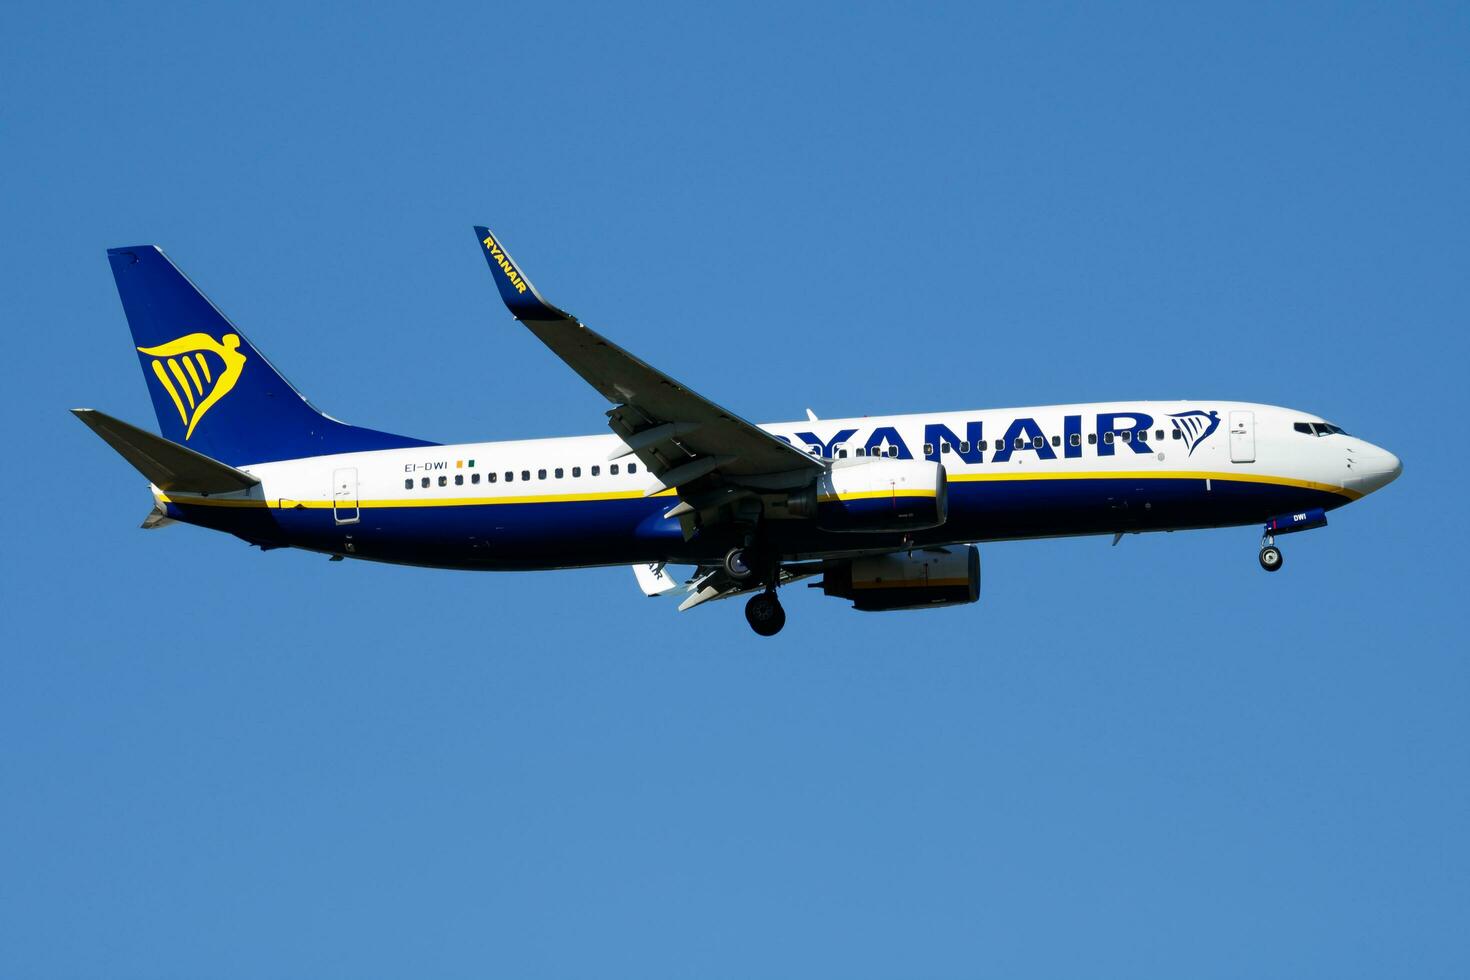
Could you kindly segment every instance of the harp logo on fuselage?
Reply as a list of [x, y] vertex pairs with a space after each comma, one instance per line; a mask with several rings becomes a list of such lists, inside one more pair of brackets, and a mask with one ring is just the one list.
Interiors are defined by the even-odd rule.
[[1175, 413], [1170, 416], [1174, 426], [1180, 433], [1187, 446], [1191, 457], [1195, 448], [1216, 430], [1220, 422], [1219, 412], [1211, 410], [1207, 412], [1196, 410], [1182, 413]]
[[234, 388], [248, 359], [239, 352], [240, 339], [237, 334], [227, 333], [217, 340], [204, 333], [193, 333], [154, 347], [137, 347], [139, 352], [152, 358], [151, 365], [153, 373], [175, 406], [186, 429], [185, 442], [191, 437], [195, 428], [206, 413]]

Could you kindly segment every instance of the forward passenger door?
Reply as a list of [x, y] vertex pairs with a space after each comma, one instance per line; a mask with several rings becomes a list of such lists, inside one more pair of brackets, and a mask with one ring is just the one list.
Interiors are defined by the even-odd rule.
[[1230, 443], [1231, 461], [1237, 463], [1253, 463], [1256, 458], [1254, 424], [1254, 413], [1250, 411], [1231, 411], [1229, 415], [1230, 431], [1229, 435]]

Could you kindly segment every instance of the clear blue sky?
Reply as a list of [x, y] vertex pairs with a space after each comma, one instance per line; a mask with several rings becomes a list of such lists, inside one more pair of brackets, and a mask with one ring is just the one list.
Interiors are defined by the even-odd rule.
[[[943, 7], [482, 4], [437, 6], [12, 5], [0, 45], [6, 527], [0, 672], [0, 976], [1008, 977], [1453, 977], [1470, 972], [1470, 671], [1466, 661], [1464, 400], [1470, 282], [1470, 9], [1464, 5]], [[104, 255], [107, 246], [158, 242], [320, 407], [350, 421], [445, 441], [601, 432], [604, 403], [505, 314], [471, 236], [475, 221], [492, 225], [547, 296], [709, 396], [757, 420], [1150, 397], [1239, 398], [1312, 409], [1404, 457], [1402, 480], [1286, 545], [1279, 576], [1258, 570], [1256, 529], [983, 546], [983, 600], [965, 609], [873, 616], [795, 588], [777, 641], [753, 639], [735, 602], [683, 614], [640, 595], [628, 570], [474, 576], [268, 553], [190, 527], [137, 531], [150, 503], [142, 480], [65, 411], [85, 404], [152, 426], [153, 417]]]

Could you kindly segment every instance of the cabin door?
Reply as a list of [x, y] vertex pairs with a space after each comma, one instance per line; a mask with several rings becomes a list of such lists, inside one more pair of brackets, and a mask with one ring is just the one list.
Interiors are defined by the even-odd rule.
[[1229, 435], [1230, 443], [1231, 461], [1237, 463], [1253, 463], [1256, 457], [1254, 423], [1254, 413], [1250, 411], [1231, 411], [1229, 415], [1230, 431]]
[[332, 501], [334, 519], [337, 525], [358, 523], [360, 516], [358, 494], [357, 470], [353, 468], [342, 468], [334, 470], [333, 479], [333, 496]]

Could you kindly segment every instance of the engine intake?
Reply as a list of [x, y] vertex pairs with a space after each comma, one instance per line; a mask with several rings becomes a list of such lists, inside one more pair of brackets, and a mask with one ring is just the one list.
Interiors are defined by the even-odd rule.
[[913, 609], [972, 603], [978, 599], [980, 590], [980, 569], [978, 549], [972, 545], [925, 549], [911, 553], [891, 554], [824, 563], [823, 578], [819, 584], [824, 594], [852, 600], [854, 609], [866, 611]]

